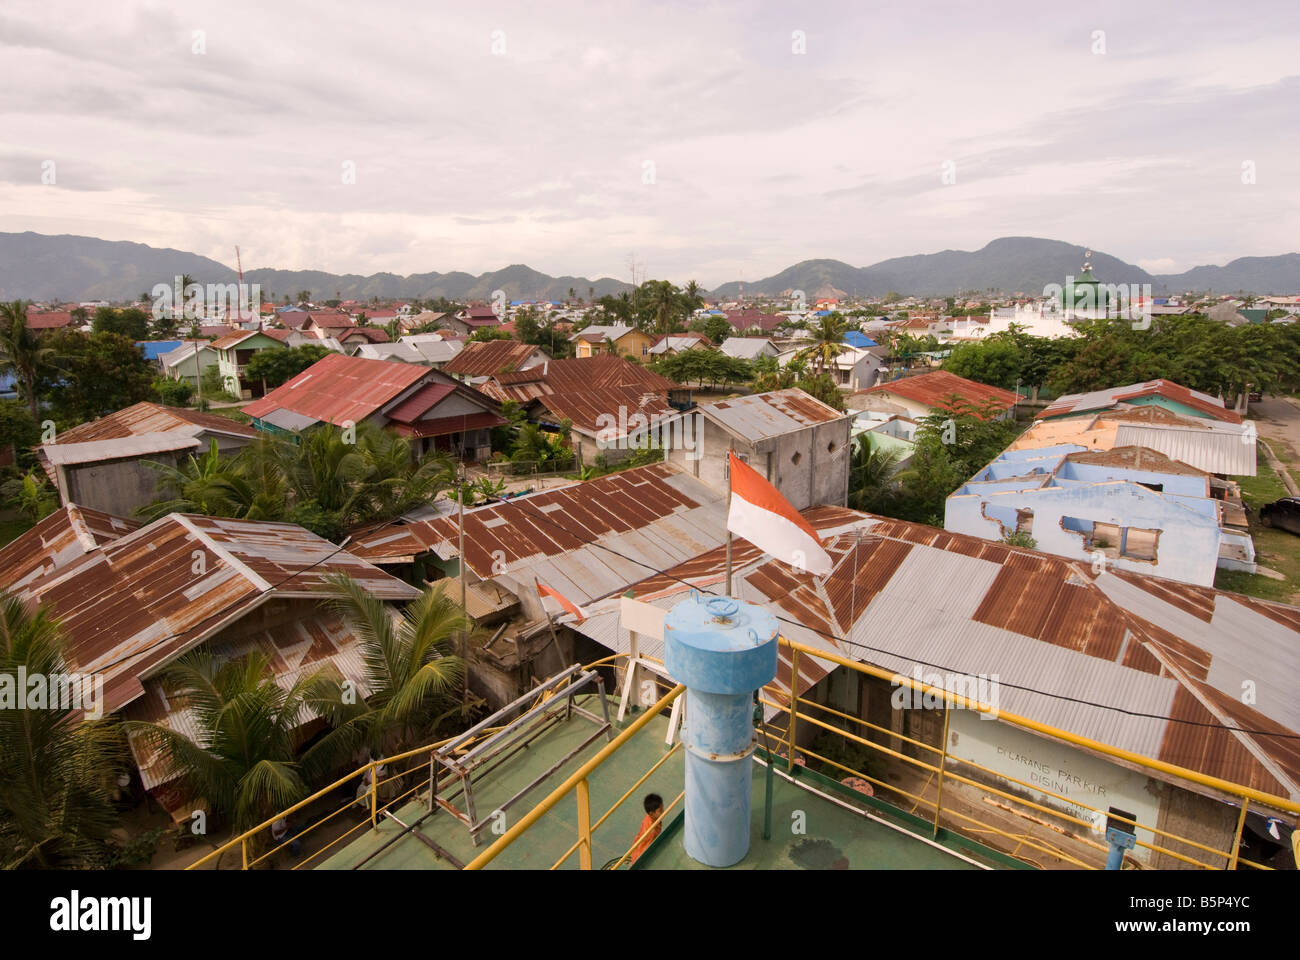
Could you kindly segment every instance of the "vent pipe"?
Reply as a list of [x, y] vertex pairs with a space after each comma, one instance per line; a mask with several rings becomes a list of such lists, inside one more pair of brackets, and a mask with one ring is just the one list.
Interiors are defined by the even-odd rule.
[[674, 680], [686, 686], [686, 716], [681, 736], [686, 751], [684, 848], [690, 857], [708, 866], [727, 867], [742, 861], [749, 850], [754, 739], [753, 694], [775, 677], [777, 665], [777, 621], [765, 608], [728, 597], [706, 597], [693, 590], [691, 597], [678, 603], [665, 618], [665, 666]]

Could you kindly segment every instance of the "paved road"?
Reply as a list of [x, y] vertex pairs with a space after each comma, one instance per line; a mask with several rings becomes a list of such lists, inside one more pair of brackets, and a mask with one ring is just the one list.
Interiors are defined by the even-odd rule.
[[1280, 439], [1285, 441], [1295, 453], [1300, 454], [1300, 401], [1289, 397], [1268, 397], [1261, 401], [1250, 405], [1250, 411], [1256, 419], [1259, 434], [1267, 439]]

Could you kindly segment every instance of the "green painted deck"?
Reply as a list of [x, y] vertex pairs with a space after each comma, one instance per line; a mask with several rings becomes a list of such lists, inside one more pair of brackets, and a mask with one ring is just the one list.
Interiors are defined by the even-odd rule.
[[[852, 809], [779, 776], [775, 776], [771, 841], [762, 840], [765, 767], [755, 762], [752, 811], [753, 841], [749, 855], [733, 869], [980, 869], [977, 865], [938, 845], [874, 819], [850, 796], [837, 798]], [[577, 716], [551, 726], [528, 746], [475, 783], [475, 803], [478, 811], [491, 811], [589, 737], [597, 727], [587, 719]], [[665, 753], [666, 717], [658, 717], [603, 763], [590, 778], [591, 816], [593, 823]], [[680, 749], [593, 834], [593, 866], [598, 868], [622, 856], [632, 844], [643, 815], [641, 800], [649, 792], [659, 793], [668, 804], [683, 790], [685, 760]], [[577, 799], [573, 791], [488, 865], [488, 869], [549, 869], [577, 838]], [[420, 832], [464, 864], [497, 839], [490, 827], [483, 829], [480, 846], [474, 847], [467, 827], [441, 809], [420, 823]], [[363, 869], [453, 869], [450, 863], [409, 833], [365, 863]], [[703, 869], [686, 854], [682, 844], [681, 804], [670, 813], [662, 834], [636, 865], [638, 869]], [[353, 869], [402, 830], [387, 819], [375, 830], [365, 830], [316, 869]], [[504, 825], [509, 827], [608, 742], [603, 735], [505, 812]], [[395, 815], [409, 825], [428, 811], [423, 799], [404, 804]], [[579, 862], [576, 851], [563, 866], [577, 870]]]

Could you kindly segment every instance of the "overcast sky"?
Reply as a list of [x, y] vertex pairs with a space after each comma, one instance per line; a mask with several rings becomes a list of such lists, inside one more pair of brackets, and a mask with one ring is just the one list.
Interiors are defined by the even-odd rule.
[[629, 278], [632, 255], [645, 275], [713, 284], [762, 278], [802, 259], [826, 256], [862, 266], [893, 256], [978, 247], [1001, 235], [1039, 236], [1089, 245], [1157, 273], [1300, 249], [1300, 2], [1054, 3], [846, 3], [453, 3], [313, 0], [312, 4], [6, 0], [0, 8], [0, 230], [69, 233], [180, 248], [232, 263], [239, 244], [245, 265], [357, 272], [485, 271], [521, 262], [548, 273]]

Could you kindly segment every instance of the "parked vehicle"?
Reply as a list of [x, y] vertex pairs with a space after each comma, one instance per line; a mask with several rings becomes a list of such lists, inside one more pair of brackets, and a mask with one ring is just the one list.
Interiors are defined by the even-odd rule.
[[1292, 497], [1287, 497], [1261, 507], [1259, 514], [1261, 523], [1266, 526], [1275, 527], [1300, 536], [1300, 498]]

